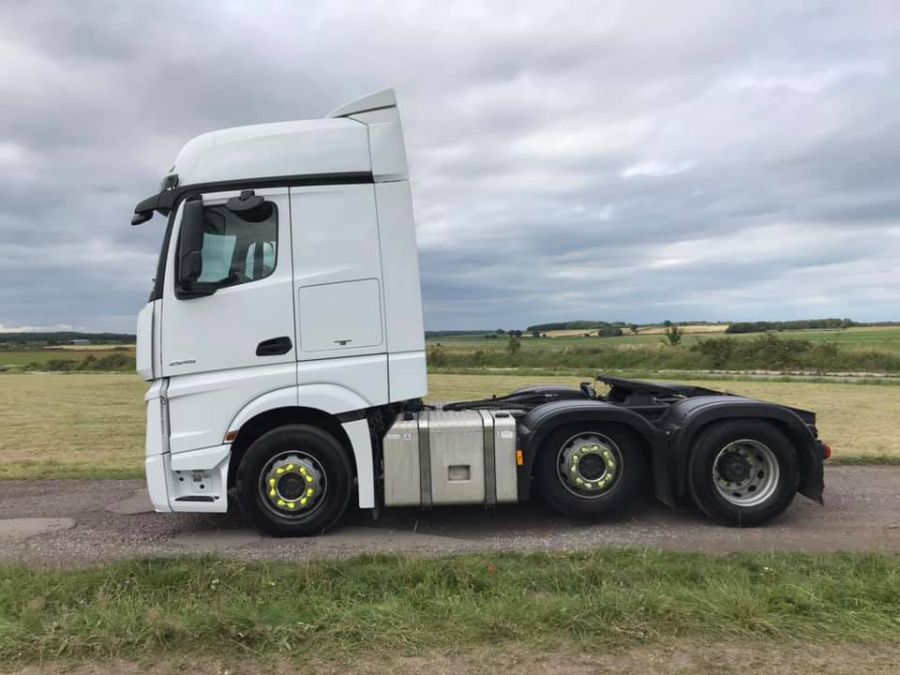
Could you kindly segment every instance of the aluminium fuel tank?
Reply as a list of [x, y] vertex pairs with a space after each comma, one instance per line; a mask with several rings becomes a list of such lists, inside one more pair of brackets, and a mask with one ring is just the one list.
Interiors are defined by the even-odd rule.
[[427, 506], [447, 504], [484, 504], [489, 506], [500, 503], [517, 501], [516, 420], [509, 412], [488, 410], [473, 410], [455, 411], [428, 410], [417, 413], [405, 413], [400, 415], [384, 437], [385, 506]]

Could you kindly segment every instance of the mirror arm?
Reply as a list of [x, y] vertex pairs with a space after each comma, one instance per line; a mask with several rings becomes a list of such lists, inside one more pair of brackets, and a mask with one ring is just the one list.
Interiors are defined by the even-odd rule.
[[173, 207], [177, 194], [175, 190], [167, 189], [141, 201], [135, 206], [133, 215], [131, 221], [131, 225], [138, 225], [151, 219], [153, 215], [154, 211], [164, 215], [168, 215]]

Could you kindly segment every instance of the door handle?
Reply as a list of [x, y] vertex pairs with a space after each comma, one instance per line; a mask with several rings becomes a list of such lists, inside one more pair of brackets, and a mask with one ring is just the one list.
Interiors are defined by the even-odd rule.
[[285, 336], [265, 340], [259, 343], [256, 349], [256, 356], [265, 356], [280, 355], [288, 353], [292, 348], [292, 343], [289, 337]]

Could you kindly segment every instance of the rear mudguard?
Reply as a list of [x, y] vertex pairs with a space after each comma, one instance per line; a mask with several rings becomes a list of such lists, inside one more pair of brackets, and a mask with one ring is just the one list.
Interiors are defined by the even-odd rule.
[[673, 404], [655, 424], [627, 407], [596, 400], [571, 400], [548, 403], [535, 408], [519, 420], [519, 436], [523, 462], [518, 471], [518, 495], [522, 502], [530, 497], [533, 467], [538, 452], [546, 438], [562, 425], [593, 422], [618, 424], [628, 427], [644, 441], [651, 464], [655, 495], [663, 503], [674, 507], [676, 497], [685, 494], [690, 451], [697, 434], [714, 422], [737, 418], [764, 420], [775, 425], [788, 436], [797, 450], [801, 473], [799, 491], [804, 495], [821, 503], [823, 490], [823, 456], [816, 439], [813, 414], [773, 404], [740, 397], [709, 395], [686, 399]]
[[814, 413], [766, 402], [735, 396], [701, 396], [680, 401], [669, 408], [658, 423], [668, 438], [670, 450], [670, 472], [674, 479], [674, 488], [677, 495], [686, 493], [687, 471], [691, 448], [698, 434], [706, 427], [718, 421], [740, 418], [766, 421], [780, 429], [791, 441], [796, 449], [800, 466], [800, 481], [798, 492], [819, 503], [823, 502], [824, 479], [823, 472], [823, 454], [816, 436]]
[[539, 449], [548, 436], [561, 426], [593, 422], [602, 423], [614, 423], [628, 427], [643, 440], [650, 453], [655, 493], [658, 499], [670, 506], [674, 505], [669, 463], [668, 446], [665, 432], [651, 424], [647, 419], [627, 408], [598, 400], [568, 400], [548, 403], [535, 408], [519, 420], [519, 437], [524, 463], [518, 467], [517, 479], [519, 500], [525, 502], [530, 496], [533, 466]]

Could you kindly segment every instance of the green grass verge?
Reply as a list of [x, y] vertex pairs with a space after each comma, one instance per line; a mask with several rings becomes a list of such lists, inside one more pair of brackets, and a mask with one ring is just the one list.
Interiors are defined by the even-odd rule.
[[426, 650], [518, 644], [544, 649], [568, 642], [594, 652], [610, 647], [672, 639], [895, 643], [900, 641], [900, 559], [876, 554], [750, 554], [723, 556], [632, 550], [611, 550], [571, 554], [503, 554], [424, 559], [383, 556], [304, 564], [246, 563], [210, 558], [137, 561], [75, 571], [39, 570], [0, 566], [0, 662], [34, 662], [46, 659], [153, 659], [156, 655], [296, 657], [339, 658], [359, 654], [416, 653]]

